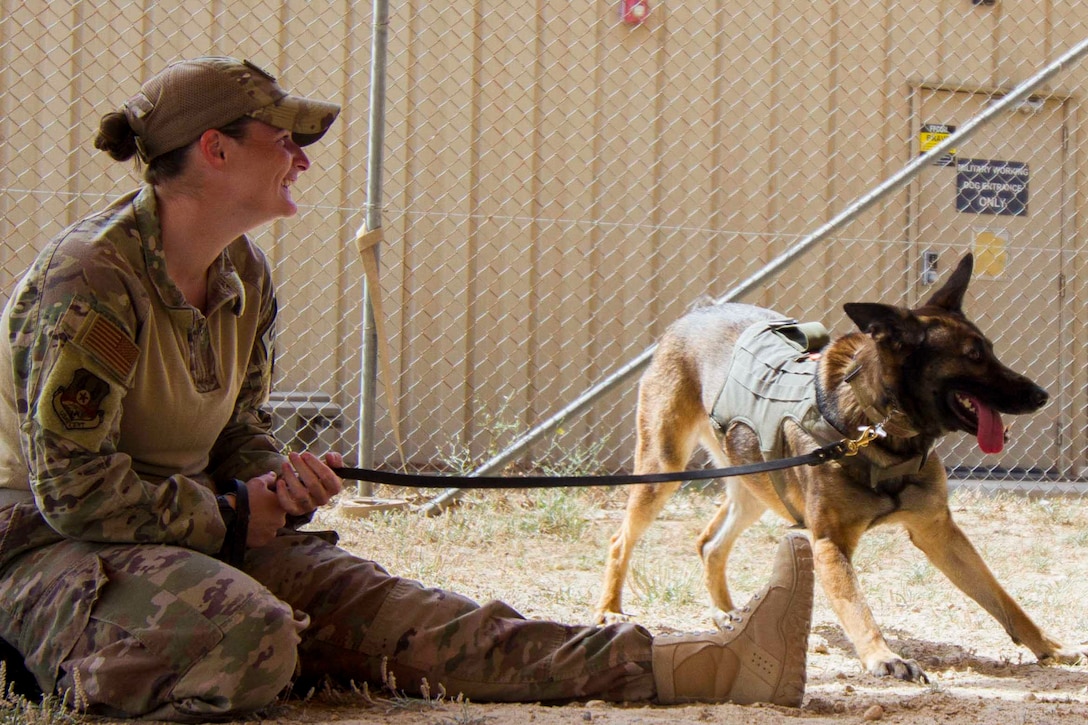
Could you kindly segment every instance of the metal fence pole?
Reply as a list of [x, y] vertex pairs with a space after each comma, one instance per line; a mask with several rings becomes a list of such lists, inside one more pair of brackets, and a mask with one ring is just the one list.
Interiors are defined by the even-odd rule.
[[[809, 249], [852, 220], [879, 200], [904, 186], [933, 161], [963, 142], [995, 116], [1023, 101], [1040, 85], [1072, 64], [1078, 62], [1088, 51], [1088, 38], [1086, 38], [1036, 74], [1026, 80], [926, 153], [917, 157], [882, 183], [850, 204], [832, 219], [805, 237], [714, 302], [719, 304], [737, 299], [775, 276]], [[634, 359], [612, 373], [555, 414], [520, 437], [509, 446], [474, 470], [471, 475], [482, 476], [499, 469], [522, 454], [532, 443], [556, 429], [566, 420], [585, 411], [592, 402], [639, 373], [650, 361], [656, 345], [652, 345]], [[463, 494], [461, 489], [451, 488], [444, 491], [420, 509], [430, 515], [439, 513]]]
[[[373, 0], [371, 69], [368, 119], [369, 123], [367, 185], [367, 196], [365, 204], [365, 227], [369, 231], [381, 228], [382, 183], [385, 119], [386, 74], [388, 19], [388, 0]], [[370, 290], [370, 281], [364, 278], [362, 313], [361, 383], [359, 407], [359, 434], [357, 447], [360, 467], [371, 467], [374, 461], [378, 340], [371, 298], [378, 290]], [[367, 496], [372, 493], [372, 484], [358, 484], [357, 494]], [[379, 252], [377, 245], [374, 250], [376, 260]]]

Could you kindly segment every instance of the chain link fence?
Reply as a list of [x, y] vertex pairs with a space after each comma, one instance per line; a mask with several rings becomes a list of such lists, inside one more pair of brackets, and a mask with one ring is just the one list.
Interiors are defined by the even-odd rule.
[[[291, 445], [341, 449], [355, 463], [365, 445], [378, 467], [471, 471], [651, 347], [666, 326], [702, 296], [719, 297], [749, 277], [1088, 36], [1088, 3], [949, 0], [908, 4], [879, 1], [689, 3], [661, 0], [439, 4], [392, 0], [389, 9], [383, 199], [366, 199], [372, 7], [360, 2], [101, 0], [3, 0], [0, 22], [0, 280], [5, 297], [38, 248], [65, 226], [139, 183], [138, 174], [92, 149], [98, 117], [117, 107], [143, 80], [176, 58], [217, 53], [251, 59], [295, 92], [337, 100], [345, 109], [328, 139], [308, 149], [313, 165], [295, 188], [302, 211], [253, 235], [274, 261], [281, 303], [274, 405], [282, 437]], [[1085, 67], [1072, 62], [954, 149], [856, 215], [743, 299], [844, 332], [851, 327], [840, 309], [843, 301], [921, 302], [969, 250], [978, 260], [966, 307], [1005, 361], [1049, 389], [1053, 401], [1041, 412], [1017, 421], [1013, 441], [1000, 456], [985, 456], [962, 435], [942, 443], [941, 455], [956, 475], [1048, 491], [1077, 489], [1086, 467], [1085, 252]], [[633, 375], [519, 450], [514, 467], [583, 472], [630, 469], [636, 384]], [[353, 241], [368, 201], [381, 211], [380, 293], [391, 363], [392, 413], [379, 393], [374, 440], [361, 440], [363, 267]], [[392, 431], [396, 422], [404, 442], [403, 457]]]

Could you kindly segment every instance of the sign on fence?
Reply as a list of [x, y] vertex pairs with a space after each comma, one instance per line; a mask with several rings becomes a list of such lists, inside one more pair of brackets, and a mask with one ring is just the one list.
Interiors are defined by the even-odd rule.
[[1026, 216], [1028, 205], [1028, 183], [1029, 171], [1027, 163], [1010, 161], [971, 159], [961, 159], [957, 161], [956, 198], [957, 211], [970, 213]]

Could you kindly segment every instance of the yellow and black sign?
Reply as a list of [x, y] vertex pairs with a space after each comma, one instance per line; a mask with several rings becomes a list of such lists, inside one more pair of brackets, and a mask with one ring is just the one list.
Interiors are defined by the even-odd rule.
[[[928, 152], [955, 132], [957, 126], [946, 124], [923, 124], [919, 136], [919, 143], [920, 155]], [[953, 165], [956, 149], [950, 149], [949, 151], [936, 159], [933, 165], [942, 166], [949, 166]]]

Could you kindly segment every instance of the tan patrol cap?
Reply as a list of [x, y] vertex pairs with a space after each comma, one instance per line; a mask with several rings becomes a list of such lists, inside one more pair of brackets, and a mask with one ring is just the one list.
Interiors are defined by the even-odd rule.
[[139, 93], [126, 101], [122, 110], [135, 134], [140, 157], [145, 163], [165, 153], [190, 144], [206, 130], [221, 127], [246, 116], [292, 132], [294, 141], [302, 147], [315, 142], [325, 134], [341, 110], [338, 104], [290, 95], [278, 85], [274, 77], [252, 63], [227, 57], [202, 57], [173, 63], [145, 83]]

